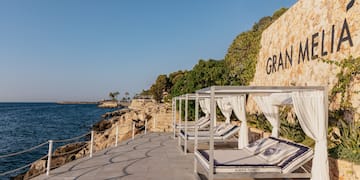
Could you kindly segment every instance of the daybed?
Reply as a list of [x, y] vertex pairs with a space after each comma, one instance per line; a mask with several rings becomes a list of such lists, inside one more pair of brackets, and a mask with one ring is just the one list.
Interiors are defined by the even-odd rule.
[[[214, 150], [214, 178], [224, 178], [230, 173], [233, 175], [238, 173], [237, 177], [269, 178], [292, 177], [310, 178], [311, 174], [306, 171], [299, 173], [294, 171], [312, 159], [313, 155], [312, 149], [302, 145], [272, 137], [261, 139], [243, 149], [236, 149]], [[195, 157], [205, 170], [205, 172], [209, 172], [209, 150], [197, 150], [195, 153]]]

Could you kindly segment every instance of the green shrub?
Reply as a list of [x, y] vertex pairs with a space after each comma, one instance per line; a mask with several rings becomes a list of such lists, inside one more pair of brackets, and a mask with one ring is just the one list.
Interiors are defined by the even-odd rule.
[[266, 118], [263, 113], [259, 113], [261, 114], [247, 114], [247, 121], [250, 126], [255, 128], [260, 129], [266, 132], [271, 132], [272, 128], [271, 124], [270, 123]]
[[335, 148], [329, 149], [329, 153], [332, 157], [336, 158], [343, 159], [360, 164], [360, 123], [356, 123], [352, 124], [351, 123], [347, 123], [344, 121], [340, 121], [338, 126], [340, 134], [337, 134], [333, 133], [333, 136], [335, 139], [334, 143], [338, 144], [334, 147]]

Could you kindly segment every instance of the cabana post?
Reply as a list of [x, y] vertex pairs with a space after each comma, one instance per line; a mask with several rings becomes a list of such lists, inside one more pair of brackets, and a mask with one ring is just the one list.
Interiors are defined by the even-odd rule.
[[175, 140], [176, 136], [176, 98], [173, 98], [172, 101], [172, 111], [173, 115], [172, 113], [173, 125], [173, 137]]
[[[187, 134], [187, 132], [188, 126], [187, 128], [188, 120], [188, 94], [186, 94], [185, 97], [185, 134]], [[184, 147], [184, 153], [186, 156], [187, 152], [187, 138], [185, 138]]]
[[210, 123], [210, 138], [209, 147], [210, 151], [209, 164], [209, 172], [208, 177], [209, 175], [209, 180], [213, 180], [214, 176], [214, 132], [213, 130], [215, 125], [216, 125], [215, 119], [216, 113], [215, 94], [215, 87], [213, 86], [211, 87], [210, 98], [210, 104], [211, 108], [210, 113], [210, 120], [215, 123]]
[[[182, 99], [183, 98], [179, 97], [179, 124], [181, 127], [182, 115]], [[181, 139], [179, 135], [178, 138], [178, 146], [181, 146]], [[180, 133], [180, 130], [179, 131]]]
[[[199, 111], [199, 95], [200, 94], [196, 93], [195, 104], [195, 123], [196, 125], [198, 121]], [[194, 153], [195, 151], [198, 147], [198, 126], [195, 126], [195, 134], [194, 149]], [[194, 173], [197, 173], [197, 160], [198, 159], [194, 158]]]

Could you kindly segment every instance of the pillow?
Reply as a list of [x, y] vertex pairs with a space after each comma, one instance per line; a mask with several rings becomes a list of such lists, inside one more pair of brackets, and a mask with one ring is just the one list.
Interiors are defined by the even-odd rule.
[[290, 155], [295, 153], [299, 148], [283, 143], [278, 143], [276, 144], [271, 146], [265, 149], [259, 156], [260, 157], [265, 160], [270, 164], [276, 164], [278, 163], [289, 156]]
[[250, 152], [250, 154], [254, 155], [259, 153], [263, 151], [267, 148], [280, 142], [277, 141], [269, 138], [263, 138], [261, 139], [260, 139], [250, 144], [246, 147], [245, 148], [246, 150]]

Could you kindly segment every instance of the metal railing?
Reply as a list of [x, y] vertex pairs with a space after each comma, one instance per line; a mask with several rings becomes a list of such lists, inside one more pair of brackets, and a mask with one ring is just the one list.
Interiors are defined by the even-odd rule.
[[[99, 134], [109, 132], [115, 128], [116, 128], [115, 133], [115, 141], [113, 145], [115, 147], [119, 146], [118, 145], [119, 136], [129, 134], [131, 131], [131, 139], [134, 140], [135, 138], [135, 128], [136, 130], [135, 122], [124, 125], [120, 125], [118, 123], [110, 128], [102, 131], [96, 131], [92, 130], [92, 131], [82, 135], [67, 139], [57, 140], [48, 140], [48, 141], [24, 150], [4, 155], [0, 155], [0, 159], [17, 156], [23, 154], [28, 153], [44, 146], [48, 144], [48, 151], [46, 155], [38, 159], [39, 160], [47, 158], [46, 169], [46, 175], [49, 176], [51, 170], [62, 165], [56, 167], [52, 167], [51, 164], [52, 158], [54, 158], [72, 154], [77, 152], [85, 148], [90, 144], [89, 157], [92, 158], [94, 151], [95, 133]], [[77, 141], [75, 143], [84, 143], [78, 147], [67, 152], [61, 153], [54, 155], [53, 148], [54, 143], [68, 143], [73, 141]], [[0, 177], [9, 175], [29, 167], [30, 167], [35, 161], [21, 167], [4, 172], [0, 172]], [[90, 134], [90, 141], [78, 141], [79, 139], [87, 137]], [[144, 133], [147, 133], [148, 120], [146, 118], [145, 123]], [[125, 128], [129, 127], [128, 131], [120, 133], [120, 128]], [[45, 172], [42, 172], [41, 171], [41, 173], [31, 176], [34, 177]], [[58, 146], [61, 147], [63, 146]]]

